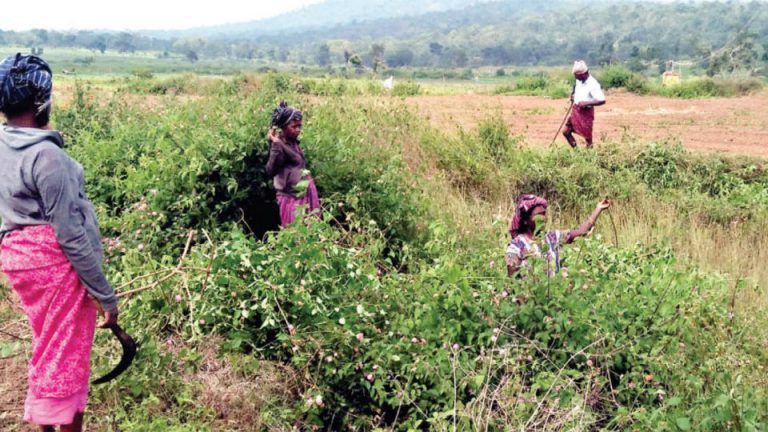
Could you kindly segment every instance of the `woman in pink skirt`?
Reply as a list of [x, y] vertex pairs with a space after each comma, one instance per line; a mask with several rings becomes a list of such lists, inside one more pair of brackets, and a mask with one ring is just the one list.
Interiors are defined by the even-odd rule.
[[32, 344], [28, 370], [28, 389], [24, 413], [24, 420], [40, 426], [42, 431], [53, 431], [57, 425], [64, 431], [81, 431], [88, 394], [91, 350], [96, 324], [97, 306], [101, 306], [105, 318], [101, 326], [117, 324], [117, 299], [102, 270], [103, 253], [94, 208], [85, 195], [83, 168], [64, 152], [62, 136], [49, 128], [51, 105], [52, 75], [50, 67], [41, 58], [17, 54], [0, 62], [0, 110], [7, 120], [0, 130], [0, 263], [27, 316], [32, 332]]
[[306, 160], [299, 141], [302, 127], [302, 113], [294, 108], [288, 106], [284, 101], [273, 112], [272, 125], [268, 136], [270, 143], [270, 154], [266, 169], [267, 175], [273, 177], [273, 181], [277, 194], [277, 199], [280, 211], [281, 226], [286, 227], [295, 221], [298, 211], [302, 211], [306, 214], [312, 214], [319, 215], [320, 204], [317, 189], [314, 181], [306, 167]]

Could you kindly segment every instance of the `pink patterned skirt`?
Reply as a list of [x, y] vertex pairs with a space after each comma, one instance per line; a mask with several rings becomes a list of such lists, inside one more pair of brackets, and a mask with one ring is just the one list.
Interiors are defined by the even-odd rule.
[[314, 180], [309, 176], [309, 184], [305, 195], [300, 198], [285, 194], [278, 194], [277, 199], [279, 207], [282, 227], [286, 227], [295, 221], [297, 215], [297, 211], [301, 206], [305, 207], [305, 213], [308, 214], [320, 209], [319, 195]]
[[19, 298], [32, 330], [32, 346], [28, 369], [28, 388], [24, 420], [40, 425], [52, 425], [71, 424], [76, 414], [84, 412], [88, 394], [91, 350], [95, 331], [97, 310], [96, 303], [89, 298], [74, 269], [60, 247], [52, 227], [48, 225], [39, 225], [8, 233], [0, 248], [0, 259], [2, 269]]

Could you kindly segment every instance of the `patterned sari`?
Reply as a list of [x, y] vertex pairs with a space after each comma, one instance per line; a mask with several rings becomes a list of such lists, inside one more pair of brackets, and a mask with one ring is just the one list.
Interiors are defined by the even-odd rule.
[[37, 225], [10, 232], [5, 237], [0, 248], [0, 262], [11, 286], [19, 297], [32, 331], [32, 346], [28, 369], [28, 391], [25, 406], [24, 420], [40, 425], [53, 425], [72, 424], [75, 414], [84, 412], [88, 395], [91, 349], [95, 332], [97, 309], [96, 303], [87, 296], [85, 288], [68, 259], [64, 254], [50, 225]]

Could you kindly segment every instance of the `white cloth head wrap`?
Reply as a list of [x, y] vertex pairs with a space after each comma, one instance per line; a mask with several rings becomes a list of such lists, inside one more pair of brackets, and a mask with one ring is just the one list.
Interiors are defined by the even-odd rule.
[[574, 74], [579, 74], [588, 72], [588, 67], [585, 61], [580, 60], [574, 62], [573, 71]]

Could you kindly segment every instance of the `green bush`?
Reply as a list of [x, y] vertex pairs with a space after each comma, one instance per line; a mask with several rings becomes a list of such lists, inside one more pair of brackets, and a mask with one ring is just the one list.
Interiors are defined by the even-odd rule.
[[[156, 284], [121, 304], [124, 323], [143, 345], [135, 366], [117, 381], [94, 392], [94, 399], [110, 413], [98, 427], [126, 430], [215, 430], [216, 411], [200, 402], [186, 372], [205, 368], [196, 347], [220, 337], [219, 354], [278, 364], [301, 377], [288, 400], [265, 408], [266, 428], [449, 429], [523, 430], [556, 414], [563, 427], [656, 430], [692, 430], [765, 429], [768, 400], [764, 388], [745, 379], [768, 360], [760, 341], [741, 318], [733, 319], [726, 279], [677, 260], [666, 245], [609, 247], [601, 237], [580, 240], [561, 251], [565, 271], [548, 279], [538, 264], [529, 278], [508, 279], [503, 264], [504, 226], [492, 232], [452, 224], [439, 194], [449, 192], [498, 203], [524, 191], [546, 195], [558, 210], [576, 209], [605, 196], [645, 198], [702, 211], [733, 209], [758, 221], [768, 205], [768, 175], [755, 164], [697, 159], [679, 147], [656, 144], [636, 153], [609, 146], [590, 152], [519, 150], [501, 119], [490, 117], [474, 130], [451, 134], [429, 128], [404, 104], [396, 100], [361, 101], [339, 97], [308, 103], [290, 77], [269, 75], [256, 84], [240, 76], [196, 99], [163, 98], [151, 109], [132, 106], [121, 97], [97, 103], [80, 87], [71, 106], [56, 113], [56, 124], [67, 133], [69, 150], [84, 166], [105, 235], [110, 279], [117, 285]], [[272, 108], [283, 98], [305, 110], [304, 147], [324, 205], [323, 219], [276, 230], [275, 194], [263, 170], [268, 148], [264, 137]], [[99, 364], [107, 362], [113, 351], [105, 347], [94, 352]], [[166, 347], [171, 340], [184, 340], [188, 348], [174, 351]], [[184, 254], [187, 238], [193, 246]]]
[[752, 94], [760, 91], [765, 88], [765, 80], [757, 78], [735, 78], [733, 79], [727, 79], [719, 82], [721, 88], [723, 88], [723, 94], [726, 96], [740, 96]]
[[[621, 251], [606, 248], [598, 239], [577, 244], [563, 256], [569, 276], [550, 279], [539, 276], [510, 285], [501, 270], [487, 269], [494, 256], [462, 249], [457, 239], [434, 224], [426, 251], [439, 261], [410, 262], [410, 272], [398, 272], [378, 260], [385, 245], [376, 225], [357, 219], [344, 231], [322, 223], [295, 226], [261, 243], [234, 230], [218, 244], [203, 245], [192, 252], [188, 266], [205, 268], [211, 256], [213, 273], [207, 280], [204, 274], [187, 279], [190, 294], [175, 302], [170, 286], [136, 299], [124, 315], [133, 322], [146, 322], [140, 332], [149, 336], [170, 327], [190, 340], [214, 333], [225, 336], [228, 349], [257, 353], [260, 358], [285, 362], [298, 370], [312, 369], [312, 377], [300, 392], [322, 396], [323, 405], [308, 404], [301, 408], [304, 423], [334, 429], [349, 425], [368, 427], [373, 412], [390, 419], [400, 410], [398, 428], [441, 425], [441, 413], [450, 412], [455, 403], [472, 404], [483, 392], [504, 388], [513, 378], [522, 380], [514, 395], [528, 399], [557, 399], [556, 407], [566, 407], [594, 391], [612, 401], [598, 410], [615, 420], [646, 429], [656, 429], [661, 421], [687, 418], [697, 425], [724, 425], [741, 417], [745, 411], [708, 414], [722, 394], [743, 402], [757, 428], [761, 424], [757, 414], [767, 405], [746, 387], [733, 385], [734, 376], [725, 368], [714, 368], [698, 359], [722, 359], [718, 341], [730, 332], [726, 293], [719, 289], [721, 281], [678, 266], [669, 250], [637, 247]], [[489, 422], [493, 429], [504, 426], [503, 418], [462, 416], [456, 420], [467, 430]], [[503, 408], [519, 407], [524, 420], [535, 415], [536, 402], [518, 402]], [[745, 337], [729, 342], [758, 353]], [[401, 402], [405, 388], [411, 401], [404, 411]], [[505, 372], [522, 368], [520, 379]]]
[[500, 115], [497, 117], [489, 118], [481, 122], [478, 126], [478, 135], [487, 152], [495, 159], [500, 160], [506, 157], [508, 153], [512, 151], [515, 143], [511, 136], [508, 128], [505, 123], [504, 119]]
[[305, 80], [301, 81], [301, 85], [307, 86], [305, 93], [321, 96], [337, 96], [354, 95], [355, 89], [347, 84], [347, 81], [342, 79], [324, 79], [322, 80]]
[[137, 78], [147, 80], [151, 79], [155, 76], [154, 75], [149, 69], [136, 69], [131, 72], [131, 74]]
[[555, 98], [566, 98], [570, 96], [572, 91], [572, 82], [568, 80], [551, 79], [546, 90], [543, 95]]
[[662, 95], [669, 97], [687, 98], [718, 97], [726, 97], [747, 95], [764, 89], [764, 83], [758, 79], [723, 79], [699, 78], [683, 81], [679, 84], [663, 87], [660, 91]]
[[626, 87], [633, 75], [631, 71], [619, 65], [608, 65], [600, 71], [599, 78], [602, 85], [605, 89]]
[[602, 69], [599, 74], [599, 80], [604, 89], [617, 88], [624, 88], [633, 93], [643, 94], [647, 92], [648, 88], [646, 79], [640, 75], [620, 65], [611, 65]]
[[291, 81], [290, 77], [284, 74], [269, 72], [262, 80], [262, 87], [268, 91], [273, 91], [277, 94], [285, 94], [290, 92], [295, 89], [291, 85]]
[[505, 95], [507, 94], [545, 96], [557, 98], [564, 98], [570, 96], [572, 85], [570, 81], [558, 75], [546, 75], [541, 73], [532, 75], [523, 75], [515, 74], [518, 76], [513, 83], [498, 84], [493, 90], [491, 94], [498, 95]]
[[492, 94], [497, 95], [506, 95], [511, 94], [515, 92], [516, 88], [514, 85], [506, 84], [500, 84], [502, 85], [498, 85], [493, 89]]
[[129, 79], [126, 88], [129, 92], [141, 94], [168, 95], [182, 94], [187, 93], [193, 90], [198, 91], [201, 83], [200, 79], [194, 75], [188, 74], [164, 78], [152, 77], [152, 74], [143, 73], [138, 71], [133, 78]]
[[455, 139], [448, 139], [443, 135], [433, 131], [428, 131], [422, 135], [421, 146], [431, 154], [437, 167], [442, 171], [450, 183], [459, 190], [470, 191], [480, 196], [487, 196], [499, 187], [491, 187], [499, 181], [494, 182], [498, 174], [496, 165], [491, 159], [488, 152], [489, 148], [476, 134], [461, 131]]
[[629, 91], [633, 93], [640, 94], [646, 94], [650, 91], [648, 82], [644, 77], [638, 74], [633, 74], [631, 78], [627, 82], [625, 88]]
[[721, 94], [715, 81], [709, 78], [682, 81], [680, 84], [663, 87], [662, 94], [669, 97], [688, 98], [713, 97]]
[[458, 77], [459, 79], [468, 80], [473, 80], [475, 77], [474, 71], [470, 68], [466, 68], [468, 69], [463, 70], [459, 76]]
[[674, 189], [682, 186], [682, 181], [680, 172], [680, 165], [683, 160], [683, 149], [681, 145], [670, 147], [664, 146], [652, 145], [639, 154], [637, 158], [635, 168], [638, 172], [640, 178], [653, 190], [666, 189]]
[[412, 81], [408, 81], [406, 82], [397, 82], [394, 86], [392, 91], [392, 95], [402, 97], [418, 96], [421, 92], [421, 88], [419, 84]]
[[542, 90], [546, 88], [548, 84], [548, 80], [544, 74], [539, 74], [535, 75], [522, 76], [516, 79], [515, 84], [516, 90], [521, 91], [531, 91]]

